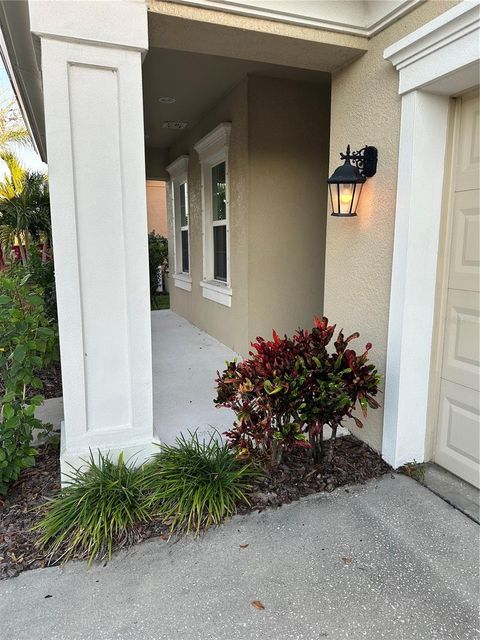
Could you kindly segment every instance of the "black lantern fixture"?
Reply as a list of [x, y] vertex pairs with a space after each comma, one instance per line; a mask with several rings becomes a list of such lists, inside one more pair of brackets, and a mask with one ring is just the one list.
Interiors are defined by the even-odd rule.
[[350, 152], [350, 145], [348, 145], [345, 153], [340, 154], [342, 160], [345, 160], [344, 164], [338, 167], [329, 178], [327, 182], [329, 187], [333, 211], [331, 215], [339, 217], [353, 217], [357, 215], [356, 211], [363, 186], [367, 179], [375, 175], [377, 166], [377, 148], [372, 146], [366, 146], [359, 151]]

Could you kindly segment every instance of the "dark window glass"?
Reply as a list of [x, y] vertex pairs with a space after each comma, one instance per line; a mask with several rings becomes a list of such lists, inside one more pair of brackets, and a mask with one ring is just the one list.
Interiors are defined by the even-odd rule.
[[181, 237], [182, 259], [182, 271], [188, 274], [189, 270], [189, 264], [188, 241], [188, 230], [183, 230], [181, 233]]
[[226, 226], [222, 225], [213, 227], [214, 253], [214, 278], [218, 280], [227, 281], [227, 271]]
[[212, 212], [214, 221], [226, 220], [226, 166], [225, 162], [222, 162], [212, 168]]
[[181, 227], [184, 227], [188, 225], [188, 214], [186, 204], [186, 184], [184, 183], [180, 185], [179, 189], [180, 203], [179, 201], [180, 209], [180, 219]]

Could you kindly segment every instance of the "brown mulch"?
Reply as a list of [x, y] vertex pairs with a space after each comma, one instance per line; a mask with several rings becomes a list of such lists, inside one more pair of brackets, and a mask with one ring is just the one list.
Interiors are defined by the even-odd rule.
[[35, 392], [40, 393], [47, 399], [63, 396], [62, 386], [61, 369], [60, 362], [49, 365], [49, 368], [44, 370], [39, 373], [39, 377], [42, 381], [44, 386], [42, 390]]
[[250, 498], [251, 503], [250, 507], [241, 511], [246, 512], [252, 510], [262, 510], [267, 507], [277, 507], [291, 502], [305, 496], [324, 491], [330, 492], [339, 487], [352, 484], [363, 483], [370, 479], [376, 478], [392, 471], [391, 467], [382, 459], [380, 455], [363, 442], [351, 435], [340, 437], [335, 441], [333, 460], [331, 465], [316, 465], [312, 463], [311, 452], [307, 449], [299, 449], [288, 456], [268, 477], [257, 480]]
[[9, 489], [7, 497], [0, 496], [0, 579], [18, 575], [21, 571], [45, 566], [46, 562], [43, 553], [35, 546], [39, 534], [29, 531], [39, 517], [39, 507], [45, 503], [47, 498], [56, 494], [60, 488], [59, 477], [59, 451], [54, 447], [40, 447], [36, 466], [23, 471], [20, 477]]
[[[59, 397], [63, 394], [62, 389], [61, 368], [60, 363], [52, 363], [48, 368], [43, 370], [38, 373], [38, 377], [43, 381], [43, 388], [39, 390], [30, 388], [26, 391], [29, 398], [37, 394], [43, 395], [45, 399]], [[2, 395], [4, 391], [4, 387], [0, 379], [0, 395]]]
[[[331, 492], [337, 487], [364, 482], [392, 471], [376, 452], [352, 435], [336, 439], [333, 463], [330, 467], [313, 464], [309, 450], [301, 450], [289, 455], [283, 463], [267, 477], [256, 480], [250, 497], [251, 505], [239, 508], [239, 514], [271, 507], [278, 507], [308, 495], [324, 491]], [[23, 471], [17, 482], [12, 485], [6, 498], [0, 496], [0, 579], [14, 577], [22, 571], [54, 564], [61, 560], [61, 553], [48, 558], [37, 545], [39, 534], [30, 530], [42, 515], [42, 505], [59, 491], [59, 452], [55, 447], [40, 447], [36, 467]], [[153, 537], [168, 539], [168, 528], [158, 520], [143, 524], [138, 524], [130, 530], [123, 540], [116, 542], [115, 548], [131, 545]]]

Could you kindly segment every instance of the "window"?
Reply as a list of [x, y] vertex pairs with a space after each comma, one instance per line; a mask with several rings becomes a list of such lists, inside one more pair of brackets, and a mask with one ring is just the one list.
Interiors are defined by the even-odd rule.
[[211, 172], [212, 184], [212, 204], [213, 258], [213, 275], [214, 279], [227, 282], [227, 246], [226, 191], [226, 163], [222, 162], [212, 168]]
[[179, 203], [180, 221], [181, 243], [180, 249], [181, 253], [181, 271], [184, 273], [189, 273], [189, 236], [187, 200], [187, 183], [183, 182], [179, 187]]
[[176, 287], [189, 291], [191, 291], [190, 259], [189, 211], [187, 174], [189, 157], [187, 156], [182, 156], [166, 168], [171, 177], [170, 190], [170, 213], [172, 222], [171, 227], [173, 231], [173, 279]]
[[229, 184], [228, 149], [231, 125], [227, 123], [223, 123], [195, 145], [195, 149], [199, 154], [202, 170], [202, 210], [203, 232], [203, 278], [200, 284], [203, 290], [203, 297], [227, 306], [231, 306], [232, 288], [231, 290], [229, 227]]

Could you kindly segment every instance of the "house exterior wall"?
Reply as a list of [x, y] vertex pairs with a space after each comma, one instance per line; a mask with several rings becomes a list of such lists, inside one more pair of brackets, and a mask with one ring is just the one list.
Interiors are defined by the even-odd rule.
[[[192, 290], [188, 292], [170, 285], [172, 309], [237, 352], [247, 354], [251, 340], [260, 335], [270, 336], [272, 330], [291, 332], [300, 325], [311, 326], [314, 314], [322, 314], [324, 272], [325, 212], [320, 203], [325, 202], [329, 127], [329, 86], [274, 78], [250, 76], [238, 85], [171, 149], [170, 161], [189, 153], [190, 246]], [[221, 122], [232, 122], [229, 156], [230, 188], [230, 237], [232, 304], [229, 308], [204, 298], [199, 283], [202, 278], [202, 242], [201, 171], [197, 153], [193, 149], [194, 144]]]
[[[376, 176], [365, 184], [357, 218], [342, 220], [328, 216], [325, 285], [325, 312], [329, 319], [349, 333], [356, 330], [362, 335], [358, 344], [373, 343], [371, 358], [377, 364], [381, 375], [385, 374], [392, 257], [395, 214], [399, 143], [401, 99], [398, 93], [398, 74], [389, 61], [382, 59], [385, 48], [458, 3], [456, 1], [438, 1], [425, 3], [370, 40], [366, 54], [332, 76], [332, 98], [330, 152], [330, 172], [340, 164], [339, 154], [350, 143], [355, 150], [369, 144], [378, 146], [379, 160]], [[364, 439], [375, 449], [380, 450], [382, 441], [383, 409], [371, 412], [363, 430], [356, 430], [355, 434]]]
[[153, 231], [158, 234], [168, 238], [167, 206], [166, 193], [166, 184], [164, 181], [150, 180], [146, 180], [147, 206], [147, 213], [148, 229], [149, 233]]
[[[248, 112], [246, 78], [205, 115], [200, 122], [184, 135], [170, 150], [170, 162], [185, 154], [189, 155], [188, 181], [190, 248], [190, 270], [192, 278], [192, 291], [178, 289], [172, 279], [170, 283], [171, 306], [173, 310], [235, 351], [244, 351], [248, 340], [247, 313], [248, 301], [247, 290], [248, 268], [248, 219], [246, 214], [248, 203], [248, 140], [247, 122]], [[230, 191], [230, 264], [233, 295], [231, 308], [226, 307], [204, 298], [199, 283], [202, 279], [203, 266], [202, 250], [201, 164], [193, 145], [222, 122], [232, 122], [229, 152]], [[170, 242], [170, 264], [173, 264], [173, 246]]]
[[250, 341], [259, 335], [270, 337], [273, 327], [280, 333], [291, 333], [300, 326], [312, 327], [314, 315], [321, 315], [323, 310], [323, 293], [326, 214], [323, 204], [326, 200], [326, 183], [328, 168], [330, 85], [312, 84], [261, 77], [250, 77], [249, 82], [249, 155], [248, 294], [248, 328]]

